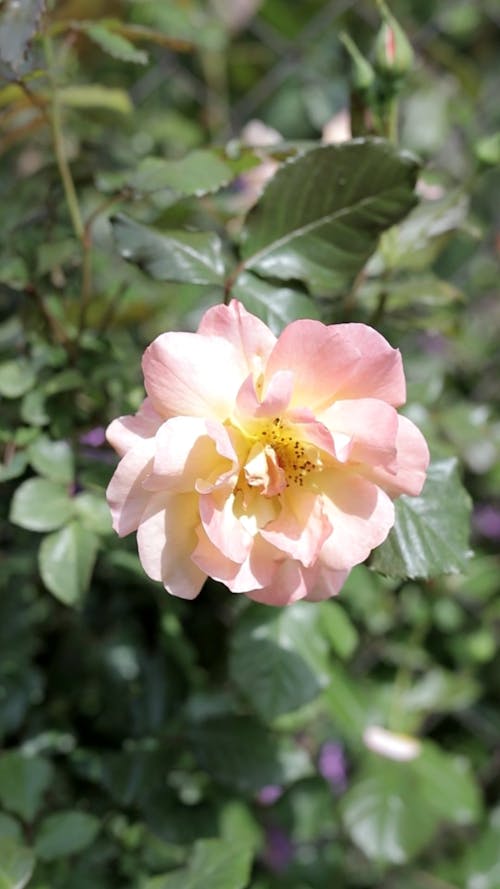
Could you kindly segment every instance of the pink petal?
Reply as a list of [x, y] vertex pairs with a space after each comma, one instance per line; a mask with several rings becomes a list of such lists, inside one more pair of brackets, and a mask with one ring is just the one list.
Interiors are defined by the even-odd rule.
[[138, 528], [137, 539], [140, 560], [146, 573], [151, 579], [162, 582], [169, 593], [187, 599], [193, 599], [199, 594], [207, 575], [192, 561], [191, 556], [197, 542], [196, 530], [199, 520], [196, 496], [189, 494], [157, 495], [150, 496], [150, 502]]
[[246, 595], [253, 600], [265, 604], [275, 606], [285, 606], [307, 597], [309, 589], [309, 584], [313, 584], [317, 573], [316, 569], [306, 569], [298, 562], [289, 559], [280, 562], [272, 583], [262, 588], [247, 591]]
[[344, 433], [350, 441], [348, 458], [349, 462], [364, 463], [375, 466], [383, 466], [389, 471], [395, 470], [396, 452], [396, 438], [398, 426], [398, 415], [393, 407], [381, 400], [368, 398], [337, 401], [321, 415], [320, 419], [334, 435]]
[[266, 371], [266, 378], [270, 378], [275, 372], [286, 370], [293, 372], [295, 376], [295, 385], [292, 407], [309, 407], [315, 412], [329, 405], [334, 398], [339, 379], [344, 376], [351, 365], [358, 357], [358, 352], [345, 338], [337, 335], [335, 327], [328, 327], [318, 321], [310, 320], [298, 320], [288, 325], [281, 334], [268, 360]]
[[138, 443], [122, 457], [108, 486], [106, 494], [113, 520], [113, 528], [120, 536], [124, 536], [137, 528], [146, 507], [151, 496], [150, 492], [145, 490], [142, 483], [152, 471], [154, 451], [154, 439], [140, 439]]
[[157, 432], [155, 439], [155, 454], [152, 474], [143, 485], [151, 491], [167, 490], [185, 492], [196, 490], [198, 483], [211, 486], [220, 476], [231, 469], [232, 464], [218, 453], [216, 443], [207, 431], [207, 424], [203, 419], [195, 417], [174, 417], [164, 423]]
[[336, 324], [335, 329], [340, 337], [356, 349], [359, 357], [357, 362], [352, 366], [351, 370], [339, 384], [336, 397], [345, 399], [358, 398], [375, 398], [380, 399], [396, 407], [401, 406], [406, 401], [406, 385], [401, 355], [398, 349], [392, 348], [385, 338], [370, 326], [360, 323]]
[[264, 398], [260, 399], [256, 391], [254, 378], [250, 375], [243, 383], [237, 395], [237, 405], [239, 412], [243, 417], [252, 418], [267, 418], [280, 415], [285, 412], [290, 402], [293, 390], [294, 380], [293, 373], [286, 371], [279, 371], [271, 377], [265, 391]]
[[198, 333], [207, 336], [217, 336], [229, 341], [244, 357], [247, 363], [248, 372], [257, 374], [265, 363], [276, 341], [275, 337], [270, 330], [259, 318], [249, 313], [239, 301], [233, 299], [228, 306], [218, 305], [211, 308], [204, 314], [198, 329]]
[[396, 442], [397, 457], [395, 473], [389, 473], [382, 467], [376, 467], [364, 473], [392, 497], [396, 497], [402, 494], [406, 494], [414, 496], [419, 495], [424, 485], [430, 457], [427, 444], [420, 430], [407, 418], [403, 416], [398, 416], [398, 428]]
[[304, 598], [308, 601], [321, 601], [332, 597], [338, 594], [349, 574], [349, 570], [341, 570], [337, 571], [328, 569], [323, 565], [320, 565], [319, 571], [313, 589]]
[[207, 536], [215, 547], [226, 557], [232, 561], [240, 564], [246, 560], [254, 539], [234, 512], [235, 497], [230, 489], [226, 488], [200, 495], [199, 500], [199, 508], [202, 524]]
[[121, 456], [142, 439], [153, 437], [164, 419], [159, 416], [152, 406], [150, 399], [146, 398], [139, 410], [135, 415], [122, 416], [111, 422], [106, 431], [106, 438], [110, 444], [117, 452]]
[[327, 326], [318, 321], [300, 320], [288, 325], [280, 336], [267, 364], [266, 378], [280, 370], [290, 370], [294, 372], [296, 382], [292, 404], [297, 407], [308, 406], [316, 413], [327, 408], [337, 398], [373, 397], [382, 399], [395, 406], [405, 403], [405, 383], [401, 357], [398, 350], [393, 349], [381, 335], [365, 324], [343, 324]]
[[194, 562], [212, 578], [225, 584], [233, 593], [246, 593], [251, 590], [268, 585], [272, 580], [278, 566], [276, 559], [277, 551], [264, 541], [256, 537], [248, 556], [243, 563], [233, 562], [222, 553], [210, 540], [201, 527], [198, 531], [198, 545], [192, 556]]
[[224, 420], [231, 414], [239, 387], [247, 375], [247, 364], [232, 344], [219, 338], [179, 332], [161, 334], [145, 351], [142, 362], [146, 389], [156, 410], [165, 418], [177, 415], [194, 416]]
[[333, 530], [322, 548], [319, 559], [328, 568], [337, 571], [349, 570], [355, 565], [365, 560], [373, 549], [385, 540], [394, 523], [394, 505], [384, 491], [366, 479], [343, 470], [335, 471], [323, 472], [322, 484], [324, 509], [332, 526]]
[[322, 500], [318, 495], [295, 488], [290, 488], [281, 499], [282, 505], [282, 512], [275, 521], [269, 523], [260, 533], [262, 537], [274, 546], [294, 559], [299, 561], [306, 567], [311, 567], [316, 561], [323, 544], [332, 532], [332, 527], [323, 509]]

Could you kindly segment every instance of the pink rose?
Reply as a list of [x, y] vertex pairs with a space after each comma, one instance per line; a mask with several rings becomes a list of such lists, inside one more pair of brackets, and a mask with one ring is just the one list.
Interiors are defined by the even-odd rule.
[[417, 495], [423, 487], [429, 454], [424, 438], [414, 424], [394, 410], [405, 402], [405, 381], [400, 353], [372, 328], [357, 323], [326, 326], [314, 320], [292, 322], [277, 339], [263, 322], [247, 312], [237, 300], [227, 306], [219, 305], [206, 311], [197, 333], [172, 332], [159, 335], [144, 353], [143, 366], [147, 396], [138, 414], [113, 420], [106, 437], [122, 457], [107, 490], [115, 530], [121, 536], [137, 530], [139, 555], [146, 573], [174, 595], [189, 599], [197, 596], [208, 575], [259, 602], [283, 606], [299, 599], [320, 600], [337, 594], [352, 567], [361, 562], [386, 538], [394, 522], [393, 499], [403, 493]]

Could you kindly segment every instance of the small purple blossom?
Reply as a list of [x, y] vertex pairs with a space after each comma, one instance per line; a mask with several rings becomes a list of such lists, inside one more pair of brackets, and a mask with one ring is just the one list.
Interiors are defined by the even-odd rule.
[[102, 446], [106, 440], [104, 427], [99, 426], [92, 429], [82, 435], [79, 440], [81, 444], [96, 448]]
[[258, 802], [263, 806], [272, 806], [281, 796], [283, 792], [283, 788], [279, 785], [274, 785], [266, 785], [259, 790], [256, 797]]
[[333, 791], [337, 793], [341, 793], [345, 791], [347, 787], [347, 776], [346, 763], [343, 748], [338, 742], [328, 741], [323, 744], [320, 752], [318, 762], [318, 769], [323, 778], [328, 782]]
[[476, 507], [474, 511], [473, 522], [476, 531], [484, 537], [490, 540], [496, 541], [500, 540], [500, 508], [491, 504], [481, 504]]
[[276, 873], [283, 873], [288, 867], [294, 855], [294, 846], [288, 834], [279, 826], [269, 826], [266, 831], [266, 846], [264, 854], [265, 861], [270, 870]]

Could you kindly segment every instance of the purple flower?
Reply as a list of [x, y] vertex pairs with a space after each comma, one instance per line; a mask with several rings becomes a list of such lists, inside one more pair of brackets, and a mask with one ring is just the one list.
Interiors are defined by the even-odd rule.
[[269, 826], [266, 831], [266, 846], [264, 855], [265, 861], [270, 870], [276, 873], [281, 873], [286, 870], [294, 856], [294, 846], [287, 833], [280, 826]]
[[106, 440], [105, 435], [105, 431], [104, 427], [96, 427], [81, 436], [79, 440], [81, 444], [87, 445], [96, 448], [102, 446]]
[[496, 541], [500, 540], [500, 508], [490, 504], [479, 504], [474, 511], [473, 523], [476, 531], [484, 537], [491, 540]]
[[342, 746], [338, 742], [328, 741], [323, 744], [320, 752], [318, 762], [318, 769], [323, 778], [328, 782], [333, 791], [337, 793], [341, 793], [345, 791], [347, 787], [347, 781], [346, 762]]
[[264, 806], [272, 806], [281, 796], [283, 792], [283, 788], [279, 785], [274, 785], [266, 785], [261, 788], [257, 794], [257, 802]]

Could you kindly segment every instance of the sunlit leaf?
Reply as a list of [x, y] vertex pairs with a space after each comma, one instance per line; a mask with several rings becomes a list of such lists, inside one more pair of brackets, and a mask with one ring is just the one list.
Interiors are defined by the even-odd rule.
[[458, 572], [464, 569], [470, 553], [468, 542], [469, 535], [471, 500], [460, 480], [456, 459], [450, 458], [433, 463], [429, 468], [427, 480], [422, 493], [419, 497], [402, 496], [396, 502], [396, 522], [386, 542], [375, 550], [371, 562], [374, 569], [392, 577], [427, 578], [437, 574]]
[[64, 604], [72, 606], [76, 605], [86, 591], [89, 585], [98, 549], [98, 539], [94, 533], [77, 522], [72, 522], [60, 530], [44, 538], [39, 548], [39, 564], [41, 576], [46, 587]]
[[357, 140], [339, 145], [316, 148], [285, 163], [269, 182], [256, 206], [251, 210], [243, 233], [242, 254], [245, 268], [256, 272], [264, 277], [303, 281], [314, 294], [332, 294], [349, 285], [362, 268], [376, 246], [380, 234], [402, 218], [415, 204], [414, 187], [418, 167], [414, 158], [379, 140]]
[[121, 256], [128, 261], [137, 265], [154, 278], [158, 280], [185, 282], [193, 284], [217, 284], [223, 281], [224, 269], [220, 240], [215, 233], [178, 231], [161, 232], [136, 222], [123, 215], [116, 215], [112, 221], [114, 236]]

